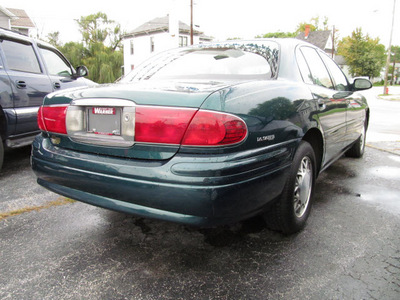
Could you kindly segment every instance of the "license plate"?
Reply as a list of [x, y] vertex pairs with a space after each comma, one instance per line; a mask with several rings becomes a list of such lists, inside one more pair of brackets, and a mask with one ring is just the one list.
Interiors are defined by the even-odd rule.
[[87, 110], [88, 121], [87, 124], [87, 132], [102, 135], [117, 135], [117, 136], [121, 135], [121, 108], [107, 107], [88, 107]]

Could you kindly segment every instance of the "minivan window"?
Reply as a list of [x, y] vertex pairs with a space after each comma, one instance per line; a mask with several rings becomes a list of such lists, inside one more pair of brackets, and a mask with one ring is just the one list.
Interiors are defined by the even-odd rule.
[[59, 56], [56, 52], [46, 48], [40, 47], [40, 50], [50, 75], [66, 76], [67, 77], [72, 75], [72, 71], [70, 66]]
[[33, 73], [41, 73], [41, 69], [37, 57], [31, 44], [22, 43], [14, 41], [8, 40], [1, 41], [2, 47], [6, 60], [8, 68], [12, 70]]

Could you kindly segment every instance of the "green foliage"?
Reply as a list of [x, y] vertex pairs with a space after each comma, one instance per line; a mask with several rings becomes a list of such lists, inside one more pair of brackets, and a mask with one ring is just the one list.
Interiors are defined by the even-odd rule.
[[47, 36], [48, 42], [52, 45], [57, 48], [61, 46], [61, 42], [59, 40], [59, 34], [60, 34], [58, 30], [57, 32], [53, 32], [48, 34]]
[[391, 46], [391, 54], [392, 52], [391, 58], [391, 62], [400, 62], [400, 46]]
[[310, 31], [320, 31], [329, 30], [328, 25], [328, 17], [325, 16], [324, 19], [321, 25], [320, 17], [318, 16], [311, 18], [310, 21], [306, 22], [302, 22], [298, 24], [295, 33], [296, 35], [300, 33], [305, 31], [306, 24], [310, 26]]
[[338, 54], [343, 56], [349, 66], [349, 70], [352, 76], [367, 76], [370, 78], [379, 76], [382, 69], [385, 64], [385, 46], [379, 43], [379, 38], [373, 39], [367, 35], [363, 35], [361, 28], [358, 28], [354, 31], [353, 31], [351, 36], [343, 38], [339, 43]]
[[283, 32], [277, 31], [279, 32], [274, 32], [261, 35], [258, 35], [254, 38], [292, 38], [296, 36], [297, 34], [294, 32]]
[[81, 65], [87, 65], [89, 72], [88, 78], [98, 83], [108, 83], [113, 82], [121, 76], [121, 67], [123, 64], [123, 53], [121, 44], [123, 34], [121, 30], [120, 25], [109, 19], [106, 14], [100, 12], [82, 17], [77, 21], [82, 37], [82, 42], [78, 43], [74, 42], [69, 42], [62, 46], [58, 42], [59, 33], [55, 32], [48, 35], [49, 42], [56, 46], [68, 59], [74, 67]]
[[85, 64], [83, 62], [84, 57], [88, 54], [86, 49], [83, 45], [83, 43], [71, 42], [69, 42], [64, 45], [58, 48], [67, 58], [71, 63], [74, 67]]

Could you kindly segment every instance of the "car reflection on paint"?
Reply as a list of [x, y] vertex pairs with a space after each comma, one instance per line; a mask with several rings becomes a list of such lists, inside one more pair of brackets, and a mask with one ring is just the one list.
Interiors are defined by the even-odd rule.
[[372, 87], [368, 80], [358, 79], [350, 83], [340, 69], [325, 53], [311, 45], [294, 39], [266, 39], [251, 41], [238, 41], [208, 44], [176, 49], [159, 54], [144, 63], [116, 84], [56, 93], [46, 97], [38, 114], [39, 124], [42, 131], [33, 144], [32, 163], [39, 184], [59, 194], [97, 206], [140, 216], [205, 227], [233, 223], [261, 213], [270, 228], [287, 234], [299, 231], [304, 227], [310, 212], [315, 181], [318, 174], [345, 153], [356, 158], [363, 155], [369, 116], [369, 109], [365, 98], [356, 91]]

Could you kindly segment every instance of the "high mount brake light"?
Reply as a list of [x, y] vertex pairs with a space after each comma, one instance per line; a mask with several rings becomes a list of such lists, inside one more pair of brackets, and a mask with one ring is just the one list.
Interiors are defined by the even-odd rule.
[[66, 125], [66, 113], [68, 106], [40, 106], [38, 113], [38, 124], [40, 129], [46, 131], [56, 133], [67, 134]]

